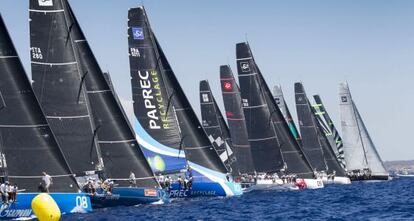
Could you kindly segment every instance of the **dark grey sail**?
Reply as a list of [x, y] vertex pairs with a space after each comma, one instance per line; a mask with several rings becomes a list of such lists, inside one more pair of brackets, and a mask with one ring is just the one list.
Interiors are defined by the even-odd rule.
[[323, 121], [321, 118], [320, 123], [323, 124], [325, 129], [326, 129], [325, 134], [327, 137], [336, 155], [339, 162], [344, 169], [346, 168], [345, 158], [344, 153], [343, 146], [343, 142], [341, 137], [333, 122], [325, 108], [325, 107], [319, 95], [313, 95], [314, 99], [316, 103], [315, 106], [317, 112], [316, 116], [319, 118], [323, 117]]
[[228, 65], [221, 65], [220, 68], [220, 75], [221, 87], [226, 116], [229, 127], [231, 142], [234, 149], [237, 161], [237, 165], [238, 169], [241, 174], [252, 174], [255, 170], [252, 157], [250, 144], [248, 140], [248, 136], [245, 119], [244, 113], [242, 107], [242, 103], [240, 89], [235, 80], [233, 73]]
[[[291, 130], [291, 126], [286, 121], [271, 92], [263, 76], [259, 70], [258, 76], [261, 83], [261, 87], [264, 92], [265, 96], [271, 115], [271, 120], [273, 124], [278, 138], [280, 142], [280, 148], [282, 152], [284, 161], [286, 165], [285, 172], [288, 174], [295, 174], [301, 178], [313, 178], [313, 171], [311, 166], [298, 141], [297, 137], [295, 137]], [[292, 119], [292, 124], [294, 124]]]
[[291, 114], [288, 107], [285, 99], [283, 93], [281, 86], [274, 86], [273, 95], [274, 99], [286, 121], [291, 132], [297, 141], [300, 142], [300, 135], [298, 130], [295, 124]]
[[[185, 151], [185, 157], [191, 167], [203, 167], [224, 174], [228, 171], [210, 142], [188, 101], [157, 40], [151, 29], [147, 16], [143, 7], [129, 9], [128, 35], [129, 42], [130, 63], [134, 104], [134, 111], [139, 123], [136, 124], [138, 134], [141, 132], [147, 137], [146, 145], [142, 146], [147, 150], [147, 154], [150, 150], [158, 156], [170, 161], [176, 160], [175, 165], [180, 166], [183, 154]], [[166, 162], [167, 167], [171, 164]]]
[[238, 71], [241, 93], [243, 107], [251, 150], [254, 164], [257, 172], [276, 172], [280, 171], [286, 167], [280, 147], [282, 145], [281, 140], [278, 139], [274, 125], [272, 122], [272, 116], [266, 100], [266, 93], [263, 89], [261, 80], [259, 75], [259, 71], [256, 65], [249, 47], [247, 43], [238, 43], [236, 46], [236, 54]]
[[85, 76], [80, 70], [80, 65], [77, 61], [75, 55], [75, 50], [72, 44], [72, 38], [70, 34], [71, 24], [67, 20], [63, 3], [61, 0], [48, 1], [47, 4], [37, 0], [30, 0], [30, 28], [31, 50], [31, 61], [33, 84], [34, 91], [37, 96], [52, 130], [73, 172], [79, 174], [86, 171], [102, 170], [103, 165], [99, 155], [98, 144], [95, 136], [97, 132], [93, 123], [85, 86], [82, 82]]
[[337, 176], [345, 176], [345, 172], [338, 162], [336, 157], [318, 121], [316, 117], [309, 101], [306, 95], [303, 85], [300, 83], [295, 83], [295, 94], [298, 118], [299, 120], [299, 125], [302, 137], [302, 146], [306, 153], [310, 153], [307, 155], [313, 168], [319, 171], [325, 171], [329, 174], [332, 174], [334, 170]]
[[139, 147], [135, 134], [129, 125], [128, 120], [125, 116], [122, 108], [115, 97], [113, 91], [107, 82], [103, 73], [77, 21], [75, 16], [68, 3], [65, 1], [65, 10], [67, 14], [67, 22], [71, 25], [70, 33], [72, 37], [74, 46], [77, 51], [77, 58], [83, 78], [82, 82], [85, 86], [91, 108], [93, 119], [96, 126], [96, 134], [105, 167], [104, 168], [106, 177], [116, 181], [119, 186], [129, 186], [129, 178], [130, 172], [134, 172], [136, 179], [137, 187], [159, 187], [157, 181], [144, 155]]
[[7, 176], [11, 183], [17, 183], [20, 189], [26, 189], [26, 192], [38, 192], [38, 186], [41, 181], [42, 172], [46, 172], [53, 177], [53, 185], [50, 189], [51, 192], [78, 192], [78, 187], [70, 169], [59, 147], [35, 96], [29, 81], [10, 38], [5, 25], [0, 15], [0, 167], [1, 177]]
[[229, 170], [235, 175], [239, 174], [237, 167], [236, 156], [235, 158], [234, 149], [231, 144], [230, 133], [228, 127], [224, 120], [220, 110], [212, 93], [210, 87], [208, 80], [200, 81], [200, 105], [201, 109], [202, 125], [211, 142], [215, 148], [221, 159]]

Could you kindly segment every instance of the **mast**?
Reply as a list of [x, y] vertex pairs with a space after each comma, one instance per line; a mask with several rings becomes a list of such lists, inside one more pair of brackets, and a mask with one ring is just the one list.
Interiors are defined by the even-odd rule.
[[97, 128], [93, 124], [91, 111], [89, 105], [85, 87], [83, 83], [85, 76], [80, 70], [79, 63], [77, 62], [70, 32], [71, 27], [66, 17], [67, 13], [61, 0], [56, 0], [45, 2], [34, 0], [30, 0], [30, 26], [31, 48], [31, 60], [33, 84], [34, 90], [46, 116], [46, 118], [72, 170], [79, 175], [87, 171], [102, 170], [103, 165], [98, 146], [96, 135]]
[[9, 180], [12, 184], [17, 183], [20, 189], [26, 189], [27, 192], [37, 192], [39, 183], [41, 182], [42, 172], [46, 172], [52, 176], [54, 181], [50, 191], [55, 192], [77, 192], [79, 189], [70, 169], [50, 128], [35, 95], [3, 21], [0, 14], [0, 151], [0, 166], [1, 176]]
[[[339, 162], [344, 169], [346, 168], [345, 160], [344, 156], [343, 143], [342, 139], [331, 118], [330, 117], [319, 95], [313, 95], [314, 99], [316, 103], [316, 107], [317, 113], [316, 115], [320, 120], [320, 123], [325, 125], [324, 128], [326, 128], [326, 133], [325, 133], [336, 155]], [[321, 119], [322, 115], [324, 120]]]
[[202, 121], [202, 125], [211, 142], [222, 160], [228, 169], [230, 171], [235, 175], [239, 174], [237, 167], [237, 163], [234, 154], [234, 149], [231, 144], [229, 131], [214, 97], [211, 91], [209, 83], [206, 79], [200, 82], [200, 102]]
[[[183, 150], [186, 158], [190, 167], [202, 174], [206, 174], [213, 173], [222, 179], [226, 179], [225, 175], [228, 171], [210, 142], [195, 114], [171, 68], [155, 36], [150, 27], [145, 11], [143, 7], [129, 9], [129, 16], [128, 29], [129, 39], [131, 72], [135, 106], [134, 104], [135, 113], [140, 122], [138, 126], [142, 127], [140, 123], [151, 129], [153, 134], [158, 133], [160, 138], [166, 138], [164, 128], [161, 124], [161, 120], [170, 116], [176, 120], [178, 129], [172, 139], [178, 139], [178, 145], [173, 146], [175, 150], [179, 153]], [[160, 106], [159, 100], [165, 101], [163, 112], [156, 108]], [[150, 95], [149, 89], [155, 82], [154, 90], [156, 93]], [[149, 121], [145, 122], [142, 118], [143, 112]], [[138, 101], [144, 106], [138, 107]], [[163, 118], [158, 117], [161, 113], [164, 114]], [[147, 106], [144, 105], [147, 99]], [[173, 148], [165, 149], [169, 151]], [[168, 124], [172, 121], [167, 120]], [[154, 97], [157, 96], [158, 100]]]
[[86, 91], [91, 108], [94, 122], [96, 126], [96, 134], [105, 167], [105, 171], [107, 178], [117, 181], [117, 184], [123, 186], [129, 186], [129, 178], [130, 172], [134, 172], [136, 179], [137, 187], [159, 187], [158, 183], [150, 167], [143, 154], [135, 137], [135, 133], [131, 129], [120, 105], [115, 97], [113, 90], [109, 85], [84, 35], [68, 2], [65, 0], [65, 9], [67, 12], [67, 19], [71, 27], [70, 32], [73, 40], [74, 48], [77, 49], [77, 61], [79, 62], [82, 73], [84, 73], [84, 82]]
[[246, 121], [247, 130], [254, 164], [257, 172], [280, 172], [285, 166], [280, 147], [281, 143], [276, 134], [274, 125], [271, 121], [271, 114], [267, 105], [265, 95], [261, 88], [261, 83], [258, 75], [259, 71], [255, 63], [251, 52], [247, 43], [238, 43], [236, 46], [236, 51], [237, 63], [243, 108]]
[[240, 173], [245, 174], [250, 174], [255, 171], [251, 151], [251, 147], [249, 142], [244, 113], [242, 107], [242, 103], [240, 89], [235, 80], [233, 73], [228, 65], [221, 65], [220, 68], [220, 75], [221, 87], [226, 116], [229, 127], [231, 140], [232, 145], [234, 149], [237, 161], [237, 165]]

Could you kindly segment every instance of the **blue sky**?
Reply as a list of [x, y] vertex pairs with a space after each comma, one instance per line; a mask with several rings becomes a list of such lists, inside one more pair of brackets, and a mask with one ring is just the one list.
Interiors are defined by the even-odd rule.
[[[223, 107], [220, 93], [218, 71], [221, 64], [229, 64], [235, 68], [235, 44], [248, 39], [256, 59], [269, 85], [281, 84], [291, 110], [295, 114], [293, 94], [293, 84], [297, 81], [303, 81], [309, 97], [318, 92], [322, 97], [328, 110], [339, 128], [338, 82], [348, 80], [355, 101], [378, 150], [384, 160], [414, 159], [414, 149], [409, 139], [412, 135], [414, 101], [412, 102], [414, 75], [414, 1], [406, 0], [389, 1], [385, 0], [353, 0], [341, 1], [319, 0], [312, 1], [304, 0], [279, 1], [211, 0], [207, 1], [195, 0], [148, 0], [144, 1], [130, 0], [69, 0], [103, 70], [110, 72], [118, 93], [126, 101], [131, 99], [127, 42], [127, 9], [144, 3], [153, 29], [159, 40], [179, 80], [195, 110], [199, 114], [198, 82], [203, 79], [208, 79], [218, 102]], [[26, 69], [30, 75], [29, 53], [28, 0], [1, 0], [0, 11], [8, 27]], [[126, 109], [131, 112], [131, 106]]]

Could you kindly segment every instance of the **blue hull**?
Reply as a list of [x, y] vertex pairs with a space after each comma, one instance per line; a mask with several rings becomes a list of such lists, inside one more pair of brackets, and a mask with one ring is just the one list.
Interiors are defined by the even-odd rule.
[[115, 187], [113, 190], [111, 195], [105, 194], [101, 194], [91, 195], [92, 208], [100, 208], [120, 206], [132, 206], [140, 204], [161, 203], [168, 198], [167, 194], [162, 189], [147, 188], [123, 187]]
[[193, 184], [191, 189], [184, 189], [184, 187], [179, 187], [178, 183], [173, 183], [170, 190], [168, 192], [170, 198], [177, 198], [198, 197], [215, 197], [220, 196], [224, 197], [233, 196], [237, 196], [242, 195], [242, 189], [240, 184], [231, 182], [225, 182], [224, 186], [216, 182], [197, 182]]
[[[89, 196], [83, 193], [50, 193], [49, 195], [53, 198], [59, 207], [62, 214], [79, 213], [86, 213], [92, 211], [91, 202]], [[3, 204], [0, 209], [0, 219], [9, 219], [35, 217], [31, 207], [31, 203], [34, 197], [35, 197], [40, 193], [17, 193], [17, 202], [7, 204]]]

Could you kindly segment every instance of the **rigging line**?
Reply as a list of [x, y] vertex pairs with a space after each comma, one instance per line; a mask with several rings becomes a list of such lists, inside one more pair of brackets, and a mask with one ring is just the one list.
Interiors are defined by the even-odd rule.
[[182, 149], [183, 149], [183, 145], [184, 139], [185, 139], [187, 135], [184, 135], [181, 139], [180, 141], [179, 150], [177, 158], [181, 158], [179, 157]]
[[92, 158], [93, 151], [95, 143], [95, 139], [97, 135], [98, 131], [101, 127], [101, 125], [97, 126], [99, 127], [95, 127], [97, 128], [94, 130], [91, 144], [90, 149], [89, 158], [90, 156], [90, 161], [93, 161]]
[[72, 31], [73, 25], [76, 24], [72, 22], [72, 23], [69, 27], [67, 33], [65, 44], [66, 47], [70, 39], [70, 34]]
[[82, 75], [80, 83], [78, 90], [77, 99], [77, 103], [79, 104], [81, 92], [82, 92], [82, 87], [86, 76], [89, 72], [87, 71]]

